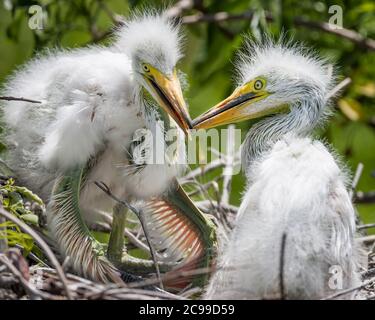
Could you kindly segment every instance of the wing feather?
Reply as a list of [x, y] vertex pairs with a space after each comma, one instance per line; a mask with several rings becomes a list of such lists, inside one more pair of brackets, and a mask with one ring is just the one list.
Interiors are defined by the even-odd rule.
[[[149, 234], [157, 252], [160, 254], [162, 261], [167, 262], [179, 262], [178, 267], [170, 272], [191, 271], [195, 269], [209, 267], [216, 252], [216, 236], [215, 227], [212, 221], [207, 218], [194, 204], [184, 191], [181, 186], [176, 183], [175, 187], [169, 191], [167, 195], [160, 197], [153, 197], [144, 204], [142, 211], [146, 218], [148, 230]], [[195, 277], [192, 276], [181, 279], [170, 281], [169, 285], [178, 288], [182, 288], [192, 282], [199, 284], [207, 275]]]

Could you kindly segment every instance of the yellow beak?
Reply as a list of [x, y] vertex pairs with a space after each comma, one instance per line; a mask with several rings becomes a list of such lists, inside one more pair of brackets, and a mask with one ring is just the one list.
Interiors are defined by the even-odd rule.
[[266, 92], [245, 92], [243, 87], [237, 89], [228, 97], [197, 118], [192, 122], [193, 128], [197, 129], [201, 128], [205, 129], [227, 124], [233, 123], [260, 116], [257, 112], [249, 112], [248, 105], [264, 98], [269, 94]]
[[175, 121], [182, 130], [187, 134], [192, 127], [191, 120], [187, 110], [186, 104], [182, 93], [181, 86], [179, 80], [177, 76], [176, 69], [169, 77], [163, 74], [158, 70], [153, 67], [148, 75], [145, 75], [146, 82], [147, 82], [152, 95], [158, 103]]

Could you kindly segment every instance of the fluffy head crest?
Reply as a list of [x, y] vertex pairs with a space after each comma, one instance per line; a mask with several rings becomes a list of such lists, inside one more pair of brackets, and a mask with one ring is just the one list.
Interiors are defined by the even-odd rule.
[[236, 67], [238, 77], [236, 81], [241, 85], [259, 76], [264, 76], [268, 83], [268, 90], [272, 92], [282, 92], [285, 96], [289, 94], [293, 95], [293, 90], [301, 92], [301, 90], [317, 89], [324, 97], [332, 87], [334, 83], [334, 78], [332, 73], [332, 69], [327, 60], [320, 58], [311, 50], [307, 49], [298, 43], [291, 43], [291, 41], [284, 41], [283, 37], [277, 41], [273, 40], [267, 36], [264, 42], [254, 41], [247, 41], [245, 49], [239, 56]]
[[152, 12], [137, 14], [128, 20], [117, 32], [117, 40], [115, 44], [120, 50], [124, 52], [136, 62], [142, 62], [149, 63], [161, 71], [168, 72], [172, 70], [182, 55], [180, 49], [182, 37], [180, 31], [179, 25], [173, 20], [166, 17], [163, 13]]

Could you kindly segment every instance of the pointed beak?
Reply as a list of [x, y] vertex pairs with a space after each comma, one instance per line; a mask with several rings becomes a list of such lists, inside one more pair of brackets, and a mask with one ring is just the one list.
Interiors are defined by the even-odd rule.
[[187, 110], [186, 104], [182, 93], [181, 86], [179, 80], [177, 76], [177, 72], [175, 70], [169, 77], [163, 74], [157, 70], [155, 70], [151, 76], [144, 77], [148, 83], [154, 97], [162, 108], [172, 117], [180, 128], [187, 134], [192, 127], [191, 120]]
[[243, 109], [256, 101], [260, 100], [265, 96], [264, 92], [252, 92], [244, 93], [242, 88], [238, 88], [228, 97], [197, 118], [192, 122], [194, 129], [206, 129], [218, 126], [237, 122], [251, 118], [256, 116], [257, 114], [251, 115], [247, 109], [246, 111]]

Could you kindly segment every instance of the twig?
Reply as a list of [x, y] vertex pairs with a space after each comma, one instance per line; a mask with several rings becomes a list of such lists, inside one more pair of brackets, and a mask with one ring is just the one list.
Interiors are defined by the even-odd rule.
[[146, 224], [143, 218], [143, 215], [141, 211], [136, 208], [125, 201], [120, 199], [113, 194], [109, 188], [104, 182], [100, 181], [101, 182], [95, 181], [95, 185], [98, 187], [114, 200], [131, 210], [138, 218], [142, 227], [148, 246], [149, 246], [150, 250], [151, 257], [154, 263], [156, 271], [160, 286], [163, 290], [163, 284], [157, 259], [156, 258], [156, 253], [153, 246], [149, 240]]
[[[300, 17], [293, 18], [293, 23], [297, 26], [305, 27], [310, 29], [314, 29], [328, 33], [348, 40], [360, 47], [375, 51], [375, 40], [366, 38], [357, 32], [356, 31], [344, 28], [337, 29], [332, 27], [329, 23], [323, 22], [310, 21]], [[231, 14], [227, 12], [219, 12], [211, 14], [204, 14], [200, 13], [188, 16], [182, 17], [182, 23], [186, 24], [209, 23], [217, 23], [225, 21], [238, 20], [251, 20], [254, 15], [254, 11], [248, 11], [243, 13], [235, 14]], [[265, 19], [271, 22], [275, 20], [271, 13], [266, 11], [265, 14]]]
[[187, 181], [180, 185], [187, 184], [192, 184], [197, 186], [197, 187], [196, 191], [194, 191], [188, 194], [190, 198], [192, 196], [200, 193], [201, 194], [203, 198], [208, 198], [208, 200], [206, 201], [212, 202], [212, 200], [208, 192], [209, 188], [213, 188], [216, 195], [218, 191], [218, 185], [216, 179], [214, 179], [211, 181], [203, 185], [198, 182], [197, 179], [193, 179], [195, 180]]
[[362, 283], [362, 284], [352, 288], [347, 289], [331, 295], [322, 299], [323, 300], [331, 300], [346, 294], [359, 290], [369, 285], [374, 283], [375, 279], [371, 279], [369, 280]]
[[355, 194], [353, 201], [353, 202], [357, 204], [370, 204], [375, 203], [375, 191], [366, 192], [366, 193], [359, 191]]
[[285, 255], [285, 251], [287, 234], [285, 232], [282, 234], [281, 245], [280, 253], [279, 268], [279, 272], [280, 298], [281, 300], [285, 300], [286, 299], [284, 283], [284, 273]]
[[[197, 193], [201, 193], [203, 197], [209, 200], [201, 201], [196, 204], [199, 209], [207, 213], [211, 213], [212, 208], [214, 211], [213, 217], [219, 219], [226, 234], [232, 227], [227, 218], [226, 215], [230, 210], [228, 210], [229, 203], [222, 203], [220, 195], [219, 187], [217, 181], [223, 178], [223, 175], [221, 175], [216, 177], [206, 184], [202, 185], [194, 178], [194, 180], [185, 180], [184, 184], [192, 183], [198, 186], [197, 190], [189, 194], [189, 196], [195, 195]], [[207, 190], [211, 187], [215, 190], [214, 191], [216, 197], [216, 201], [211, 198]], [[223, 157], [223, 155], [221, 154], [218, 156]]]
[[333, 97], [339, 92], [349, 85], [352, 81], [351, 78], [347, 77], [338, 84], [327, 94], [326, 98], [327, 100]]
[[[233, 40], [236, 35], [236, 33], [235, 33], [230, 30], [229, 30], [222, 25], [223, 24], [219, 22], [218, 24], [218, 28], [228, 39]], [[209, 14], [209, 13], [208, 9], [204, 6], [203, 1], [204, 0], [195, 0], [193, 8], [196, 10], [200, 11], [203, 14]]]
[[[74, 299], [108, 299], [112, 300], [129, 299], [138, 299], [142, 300], [147, 299], [176, 299], [180, 300], [185, 298], [160, 290], [156, 291], [154, 290], [136, 289], [121, 287], [115, 284], [104, 284], [93, 282], [87, 279], [71, 274], [67, 274], [70, 284], [70, 288], [74, 293]], [[54, 269], [46, 268], [37, 268], [32, 271], [32, 280], [39, 283], [45, 291], [52, 290], [56, 291], [56, 288], [60, 288], [61, 284], [56, 277], [56, 272]], [[50, 286], [52, 282], [54, 286]]]
[[[218, 168], [225, 166], [225, 162], [222, 158], [218, 158], [214, 160], [203, 166], [201, 166], [189, 172], [185, 176], [181, 178], [181, 182], [182, 181], [190, 180], [207, 173]], [[233, 166], [237, 165], [238, 162], [240, 157], [240, 153], [236, 151], [236, 154], [234, 158], [234, 162], [235, 161]]]
[[354, 177], [352, 183], [351, 189], [349, 193], [351, 199], [353, 198], [354, 192], [357, 186], [363, 171], [364, 165], [362, 163], [358, 163]]
[[[28, 254], [28, 258], [29, 258], [45, 267], [49, 267], [49, 265], [47, 264], [34, 254], [35, 253], [29, 252]], [[24, 249], [24, 247], [18, 244], [15, 245], [15, 247], [19, 248], [22, 252]]]
[[92, 223], [88, 224], [88, 228], [92, 231], [108, 233], [110, 233], [111, 229], [110, 225], [106, 223], [100, 222], [95, 222], [97, 223]]
[[[337, 29], [332, 27], [329, 23], [324, 22], [310, 21], [300, 17], [293, 18], [294, 25], [322, 31], [348, 40], [360, 47], [373, 51], [375, 51], [375, 40], [366, 38], [357, 32], [356, 31], [344, 28]], [[254, 11], [247, 11], [239, 14], [232, 14], [227, 12], [207, 13], [202, 12], [192, 15], [181, 17], [181, 22], [187, 25], [201, 23], [218, 23], [220, 29], [228, 38], [232, 39], [234, 35], [231, 31], [224, 28], [220, 23], [225, 21], [250, 20], [254, 17]], [[193, 3], [196, 1], [182, 0], [167, 11], [167, 16], [174, 18], [179, 17], [188, 9], [195, 8], [202, 11], [203, 9]], [[99, 35], [95, 35], [94, 42], [100, 41], [112, 34], [112, 29], [101, 33]], [[274, 21], [274, 18], [270, 12], [265, 11], [265, 19], [270, 22]]]
[[11, 221], [19, 226], [22, 230], [30, 235], [38, 244], [45, 253], [48, 258], [52, 264], [56, 269], [64, 288], [66, 294], [68, 299], [72, 299], [72, 295], [68, 287], [67, 281], [65, 275], [61, 266], [57, 259], [52, 251], [42, 238], [30, 227], [25, 223], [5, 210], [0, 205], [0, 215], [4, 216], [6, 219]]
[[183, 181], [193, 179], [201, 175], [213, 170], [221, 167], [225, 165], [224, 160], [219, 158], [212, 161], [206, 165], [202, 166], [190, 171], [189, 173], [182, 178]]
[[[195, 195], [200, 193], [204, 193], [206, 196], [208, 190], [212, 187], [214, 187], [216, 186], [218, 181], [223, 178], [222, 176], [218, 176], [216, 177], [210, 181], [202, 185], [197, 182], [196, 180], [192, 181], [183, 181], [185, 182], [180, 184], [182, 185], [189, 184], [197, 184], [198, 186], [198, 188], [197, 189], [193, 191], [188, 193], [189, 197], [191, 197]], [[214, 184], [215, 182], [216, 184]]]
[[21, 97], [4, 96], [0, 96], [0, 100], [13, 101], [21, 101], [33, 103], [37, 103], [39, 104], [43, 102], [35, 100], [34, 100]]
[[[203, 201], [199, 201], [195, 202], [196, 205], [204, 211], [206, 212], [210, 210], [207, 208], [213, 207], [213, 209], [217, 209], [220, 207], [218, 203], [215, 201], [210, 202], [209, 200], [201, 200]], [[226, 205], [222, 205], [221, 207], [227, 211], [232, 213], [235, 214], [238, 212], [238, 207], [228, 204]]]
[[[362, 163], [358, 163], [353, 180], [352, 181], [351, 189], [349, 191], [349, 196], [352, 201], [353, 201], [353, 197], [354, 193], [359, 181], [363, 171], [363, 167], [364, 167]], [[356, 225], [358, 225], [362, 223], [362, 221], [359, 213], [357, 209], [355, 208], [356, 221]]]
[[294, 20], [294, 25], [306, 27], [310, 29], [314, 29], [335, 35], [348, 40], [360, 47], [368, 49], [375, 52], [375, 40], [366, 38], [357, 32], [353, 30], [342, 28], [337, 29], [332, 27], [329, 23], [321, 22], [309, 21], [305, 19], [297, 16]]
[[[6, 234], [6, 226], [0, 226], [0, 253], [5, 252], [5, 251], [8, 247], [8, 244]], [[6, 222], [6, 219], [2, 216], [0, 216], [0, 224], [2, 224]], [[2, 204], [2, 196], [0, 193], [0, 201]]]
[[360, 272], [362, 279], [372, 278], [375, 277], [375, 268], [370, 269], [366, 270], [365, 270], [361, 272]]
[[[212, 272], [216, 270], [216, 269], [213, 265], [212, 267], [208, 267], [200, 268], [194, 270], [184, 271], [176, 271], [172, 273], [167, 273], [162, 276], [162, 278], [165, 282], [181, 278], [190, 277], [194, 276], [207, 274]], [[140, 282], [129, 283], [128, 286], [130, 288], [139, 288], [157, 284], [158, 283], [158, 279], [154, 279], [150, 278]]]
[[177, 296], [167, 292], [161, 292], [142, 289], [117, 288], [116, 288], [104, 288], [103, 290], [91, 293], [92, 294], [86, 294], [85, 297], [87, 299], [93, 299], [112, 298], [112, 295], [118, 299], [125, 300], [123, 299], [130, 300], [142, 300], [154, 298], [163, 299], [168, 299], [187, 300], [182, 297]]
[[371, 236], [367, 236], [356, 238], [356, 241], [366, 243], [371, 243], [375, 242], [375, 235], [369, 235]]
[[17, 279], [12, 272], [7, 273], [3, 271], [7, 270], [7, 269], [6, 265], [2, 265], [0, 269], [0, 288], [3, 289], [8, 289], [14, 287], [14, 285], [20, 284], [19, 283]]
[[42, 292], [35, 288], [23, 277], [21, 273], [9, 260], [4, 254], [0, 254], [0, 262], [5, 265], [8, 269], [19, 281], [24, 288], [25, 290], [31, 298], [36, 297], [34, 296], [40, 297], [46, 299], [53, 299], [53, 296], [49, 294]]
[[251, 20], [255, 12], [251, 11], [247, 11], [239, 14], [231, 14], [227, 12], [219, 12], [211, 14], [206, 13], [208, 14], [200, 13], [196, 14], [182, 17], [182, 23], [187, 25], [191, 24], [204, 23], [217, 23], [226, 21], [239, 20]]
[[[204, 267], [186, 271], [182, 270], [178, 270], [164, 274], [163, 277], [164, 282], [169, 281], [180, 278], [190, 277], [194, 276], [207, 274], [223, 270], [228, 271], [236, 271], [249, 268], [249, 264], [242, 264], [244, 265], [239, 265], [228, 267], [218, 267], [217, 265], [213, 265], [208, 267]], [[139, 288], [157, 284], [157, 279], [150, 278], [140, 282], [134, 282], [128, 284], [128, 288]]]
[[[136, 236], [127, 228], [125, 228], [125, 234], [129, 241], [131, 243], [136, 247], [150, 254], [151, 254], [150, 248], [141, 240]], [[160, 254], [157, 252], [155, 252], [155, 254], [158, 259], [161, 258]], [[129, 219], [128, 220], [129, 222]]]
[[179, 17], [183, 14], [184, 11], [192, 9], [194, 5], [195, 0], [180, 0], [174, 5], [168, 9], [165, 13], [166, 16], [170, 18], [174, 18]]
[[357, 230], [369, 229], [370, 228], [375, 228], [375, 223], [370, 223], [372, 224], [366, 224], [358, 226]]
[[131, 243], [133, 244], [140, 249], [141, 249], [149, 253], [150, 253], [150, 250], [148, 246], [146, 245], [134, 235], [131, 231], [126, 228], [125, 230], [125, 234]]
[[229, 204], [231, 189], [231, 184], [233, 175], [234, 159], [234, 135], [235, 125], [230, 125], [228, 126], [226, 146], [227, 148], [227, 153], [225, 159], [225, 165], [223, 171], [223, 184], [222, 195], [220, 203], [223, 204]]
[[186, 298], [187, 298], [194, 295], [198, 294], [202, 292], [202, 288], [197, 287], [193, 287], [183, 291], [184, 292], [179, 292], [179, 296]]

